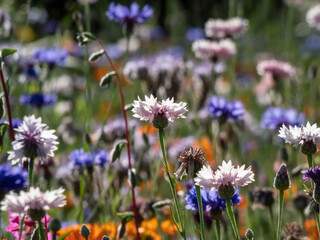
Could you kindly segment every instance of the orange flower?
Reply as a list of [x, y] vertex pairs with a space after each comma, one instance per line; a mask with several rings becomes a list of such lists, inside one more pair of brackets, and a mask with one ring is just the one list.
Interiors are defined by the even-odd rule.
[[205, 157], [207, 161], [208, 161], [211, 166], [214, 166], [215, 162], [214, 155], [214, 150], [212, 146], [212, 144], [209, 138], [210, 137], [205, 136], [201, 138], [200, 141], [195, 141], [194, 146], [195, 147], [201, 147], [205, 154]]
[[312, 240], [320, 239], [319, 238], [319, 236], [317, 228], [316, 220], [314, 218], [312, 219], [307, 219], [305, 222], [305, 228], [309, 238]]
[[172, 235], [176, 233], [177, 231], [177, 229], [173, 222], [170, 220], [165, 220], [165, 221], [161, 223], [161, 228], [163, 232], [169, 235]]
[[239, 204], [239, 205], [236, 206], [240, 209], [246, 209], [247, 207], [247, 200], [245, 196], [244, 195], [240, 195], [240, 196], [242, 199]]
[[140, 128], [140, 132], [144, 134], [153, 134], [158, 132], [158, 129], [156, 128], [151, 124], [145, 124], [144, 126], [143, 124]]
[[[153, 218], [149, 220], [142, 221], [141, 225], [139, 229], [139, 232], [143, 240], [144, 239], [161, 240], [161, 238], [157, 232], [158, 228], [158, 220], [155, 218]], [[126, 224], [126, 230], [128, 238], [129, 239], [136, 239], [136, 231], [134, 219]]]

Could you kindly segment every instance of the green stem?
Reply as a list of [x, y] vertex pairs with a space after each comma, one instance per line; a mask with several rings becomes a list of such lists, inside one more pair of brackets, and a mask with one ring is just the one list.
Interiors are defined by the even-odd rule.
[[284, 194], [284, 190], [280, 190], [279, 197], [279, 216], [278, 221], [277, 236], [277, 240], [280, 240], [281, 236], [281, 232], [282, 226], [281, 228], [282, 222], [283, 206], [283, 200]]
[[29, 172], [29, 189], [33, 184], [33, 174], [34, 164], [34, 160], [32, 157], [29, 161], [29, 170], [28, 168]]
[[233, 211], [233, 207], [231, 205], [231, 199], [229, 198], [230, 199], [226, 199], [226, 202], [227, 212], [232, 225], [233, 230], [237, 240], [240, 240], [240, 237], [237, 226], [234, 213]]
[[53, 235], [52, 239], [55, 240], [56, 240], [57, 237], [56, 236], [57, 232], [53, 232], [53, 233], [52, 237]]
[[308, 167], [311, 168], [313, 167], [312, 154], [308, 154], [307, 156], [308, 162]]
[[90, 9], [90, 3], [86, 3], [88, 4], [85, 4], [84, 9], [85, 7], [84, 11], [85, 9], [86, 24], [86, 28], [89, 33], [91, 31], [90, 22], [91, 18]]
[[19, 240], [21, 240], [23, 227], [24, 223], [25, 215], [21, 218], [19, 232]]
[[39, 230], [40, 238], [42, 240], [46, 240], [44, 228], [43, 229], [42, 223], [43, 222], [39, 221], [38, 222], [39, 228], [38, 226]]
[[162, 152], [164, 161], [163, 162], [167, 176], [169, 180], [169, 183], [170, 187], [173, 197], [176, 209], [178, 215], [178, 219], [180, 226], [176, 225], [180, 233], [184, 240], [186, 240], [186, 236], [185, 232], [184, 223], [182, 220], [182, 216], [181, 211], [177, 197], [174, 184], [169, 171], [166, 155], [164, 141], [164, 132], [162, 128], [160, 128], [159, 131], [159, 138]]
[[220, 240], [221, 238], [221, 233], [220, 224], [220, 220], [215, 220], [216, 234], [216, 236], [217, 240]]
[[276, 234], [273, 222], [274, 222], [273, 219], [273, 215], [272, 208], [273, 207], [269, 206], [269, 210], [270, 220], [271, 227], [273, 234]]
[[207, 239], [205, 237], [205, 229], [203, 213], [202, 200], [200, 186], [196, 185], [195, 184], [195, 188], [197, 196], [198, 206], [199, 212], [200, 224], [202, 236], [202, 238], [203, 240]]

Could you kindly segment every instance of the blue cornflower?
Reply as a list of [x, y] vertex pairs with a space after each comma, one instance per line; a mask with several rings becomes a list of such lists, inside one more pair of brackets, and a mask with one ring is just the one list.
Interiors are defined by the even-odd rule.
[[104, 150], [99, 150], [95, 152], [94, 151], [92, 155], [90, 154], [92, 153], [86, 152], [81, 148], [82, 149], [77, 149], [71, 152], [70, 156], [69, 154], [69, 159], [73, 168], [77, 168], [81, 170], [85, 167], [92, 167], [92, 156], [95, 164], [100, 166], [101, 167], [105, 167], [109, 160], [108, 159], [108, 155], [106, 151]]
[[31, 106], [40, 108], [44, 106], [49, 106], [55, 104], [57, 100], [57, 95], [52, 95], [40, 93], [35, 93], [35, 94], [28, 95], [30, 94], [25, 94], [20, 97], [20, 103], [25, 105], [29, 105]]
[[[14, 118], [13, 120], [12, 118], [12, 122], [13, 128], [17, 128], [22, 124], [22, 120], [18, 118]], [[8, 120], [1, 119], [0, 121], [0, 125], [5, 124], [9, 124]]]
[[294, 109], [286, 109], [288, 110], [278, 107], [269, 107], [264, 113], [261, 120], [261, 127], [266, 129], [275, 130], [279, 128], [284, 124], [287, 126], [299, 126], [304, 123], [305, 117], [303, 113], [298, 114], [298, 112]]
[[12, 167], [11, 164], [5, 164], [0, 166], [0, 197], [3, 197], [2, 196], [10, 191], [18, 191], [22, 189], [27, 186], [28, 182], [28, 172], [22, 169], [20, 166]]
[[139, 9], [139, 5], [135, 2], [134, 2], [129, 6], [131, 7], [124, 6], [120, 4], [116, 4], [113, 2], [109, 5], [109, 9], [105, 12], [106, 16], [111, 20], [122, 24], [125, 25], [126, 29], [127, 29], [128, 33], [131, 33], [135, 24], [138, 23], [142, 23], [150, 19], [153, 15], [153, 10], [149, 5], [145, 5], [140, 11]]
[[107, 163], [109, 162], [108, 155], [107, 151], [105, 150], [98, 150], [100, 151], [93, 152], [93, 155], [95, 164], [100, 166], [104, 168]]
[[303, 175], [302, 179], [307, 180], [307, 179], [311, 179], [317, 184], [319, 184], [320, 182], [320, 167], [316, 166], [313, 168], [309, 168], [308, 170], [302, 171], [301, 172]]
[[106, 46], [106, 50], [108, 53], [108, 54], [111, 59], [115, 59], [119, 58], [123, 55], [124, 51], [120, 48], [118, 44], [110, 44]]
[[197, 40], [205, 38], [205, 33], [203, 29], [202, 28], [198, 28], [192, 27], [194, 28], [188, 28], [186, 32], [185, 37], [189, 42], [193, 42]]
[[[200, 191], [202, 200], [203, 210], [208, 212], [212, 210], [225, 210], [226, 208], [225, 199], [220, 197], [215, 189], [209, 191], [207, 190], [201, 189]], [[189, 194], [186, 195], [185, 200], [186, 204], [185, 208], [189, 210], [198, 211], [198, 206], [196, 192], [194, 185], [189, 191]], [[239, 204], [242, 199], [239, 194], [239, 190], [235, 188], [235, 193], [231, 198], [231, 202], [234, 204]]]
[[65, 61], [68, 56], [68, 52], [65, 49], [61, 48], [39, 48], [34, 51], [33, 55], [36, 60], [41, 63], [47, 63], [51, 65], [57, 65], [61, 66], [65, 65]]
[[213, 96], [209, 99], [208, 110], [213, 117], [218, 118], [222, 122], [226, 121], [227, 120], [240, 120], [242, 119], [245, 112], [245, 109], [243, 105], [240, 101], [228, 102], [225, 98], [221, 97]]

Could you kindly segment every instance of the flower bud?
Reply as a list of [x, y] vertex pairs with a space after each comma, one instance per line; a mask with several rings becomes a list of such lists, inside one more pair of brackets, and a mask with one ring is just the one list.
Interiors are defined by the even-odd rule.
[[287, 170], [286, 164], [282, 164], [279, 169], [277, 173], [275, 178], [274, 179], [274, 188], [278, 189], [279, 190], [285, 190], [289, 188], [290, 186], [290, 179]]
[[299, 212], [303, 212], [306, 208], [308, 205], [308, 198], [305, 193], [298, 193], [295, 197], [294, 195], [293, 201], [295, 209], [299, 211]]
[[49, 225], [49, 229], [53, 232], [58, 232], [61, 228], [61, 223], [59, 219], [55, 218], [51, 220]]
[[111, 240], [108, 236], [104, 235], [106, 236], [103, 236], [101, 240]]
[[315, 184], [315, 186], [313, 192], [313, 196], [314, 200], [318, 203], [320, 203], [320, 184]]
[[246, 231], [245, 236], [247, 240], [253, 240], [254, 238], [254, 233], [249, 227]]
[[313, 154], [317, 152], [317, 147], [315, 143], [311, 140], [309, 141], [307, 141], [302, 144], [301, 149], [301, 153], [305, 154], [306, 155]]
[[80, 233], [86, 240], [88, 238], [91, 232], [90, 233], [90, 229], [85, 225], [83, 223], [80, 229]]
[[152, 123], [154, 127], [159, 129], [161, 128], [165, 128], [167, 127], [169, 122], [168, 123], [168, 119], [165, 114], [164, 114], [158, 113], [160, 114], [155, 114], [153, 119]]
[[227, 185], [223, 184], [219, 186], [218, 192], [220, 197], [225, 199], [229, 199], [234, 195], [235, 191], [235, 190], [231, 183], [230, 183]]

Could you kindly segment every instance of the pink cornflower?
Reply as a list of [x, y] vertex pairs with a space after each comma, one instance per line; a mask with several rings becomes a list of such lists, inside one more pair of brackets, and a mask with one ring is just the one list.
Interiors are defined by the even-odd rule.
[[194, 42], [192, 46], [192, 49], [196, 56], [197, 57], [203, 59], [217, 60], [218, 59], [226, 59], [230, 58], [236, 54], [237, 50], [235, 45], [232, 41], [228, 39], [219, 41], [213, 41], [202, 39]]
[[241, 35], [248, 30], [248, 20], [237, 17], [225, 20], [219, 19], [210, 19], [206, 22], [205, 27], [205, 31], [207, 36], [213, 38], [236, 37]]
[[214, 172], [212, 170], [209, 166], [204, 166], [198, 173], [195, 179], [195, 183], [200, 186], [206, 189], [210, 190], [214, 188], [219, 190], [220, 186], [227, 185], [225, 186], [231, 185], [235, 188], [245, 186], [254, 181], [254, 174], [251, 169], [251, 167], [245, 168], [244, 164], [241, 167], [237, 166], [238, 167], [233, 166], [231, 160], [228, 162], [223, 161], [221, 166], [219, 166], [218, 170]]
[[186, 102], [174, 103], [174, 98], [163, 100], [160, 102], [152, 95], [149, 97], [145, 96], [145, 101], [142, 101], [139, 96], [138, 99], [134, 101], [132, 112], [134, 113], [133, 117], [139, 118], [140, 120], [152, 122], [155, 127], [159, 128], [163, 128], [168, 125], [168, 121], [172, 122], [176, 119], [181, 118], [186, 118], [183, 114], [187, 112], [186, 106]]
[[308, 10], [308, 11], [306, 15], [306, 20], [309, 25], [309, 26], [314, 27], [318, 30], [320, 30], [320, 5], [317, 5]]

